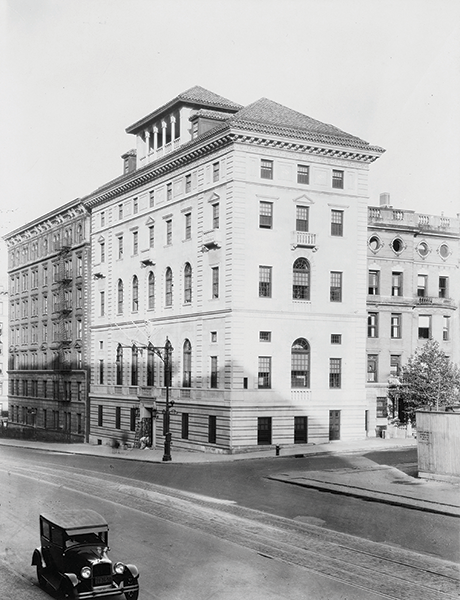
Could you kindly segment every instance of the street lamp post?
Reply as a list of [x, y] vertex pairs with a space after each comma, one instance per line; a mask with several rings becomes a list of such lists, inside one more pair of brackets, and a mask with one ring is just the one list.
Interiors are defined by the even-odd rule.
[[174, 405], [174, 402], [169, 400], [169, 393], [171, 373], [171, 354], [173, 349], [171, 343], [167, 337], [166, 339], [163, 356], [166, 397], [166, 407], [164, 413], [164, 419], [163, 424], [165, 440], [164, 443], [164, 454], [162, 460], [165, 461], [172, 461], [171, 452], [171, 439], [172, 435], [170, 431], [170, 419], [171, 409], [170, 407]]
[[169, 399], [171, 379], [171, 359], [173, 348], [171, 343], [167, 336], [164, 347], [158, 347], [154, 346], [150, 343], [146, 345], [133, 344], [132, 346], [127, 346], [120, 343], [118, 345], [119, 348], [131, 348], [135, 346], [139, 349], [143, 350], [145, 349], [153, 351], [164, 363], [164, 373], [166, 397], [166, 407], [163, 413], [163, 427], [165, 439], [164, 444], [164, 454], [162, 460], [165, 461], [171, 461], [171, 439], [172, 435], [170, 431], [170, 415], [175, 412], [172, 408], [174, 405], [174, 401]]

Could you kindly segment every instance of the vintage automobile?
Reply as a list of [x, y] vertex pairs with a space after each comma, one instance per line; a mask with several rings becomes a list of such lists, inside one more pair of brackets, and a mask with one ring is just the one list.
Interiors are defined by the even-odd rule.
[[40, 514], [40, 547], [35, 549], [32, 560], [32, 565], [36, 566], [38, 581], [41, 587], [61, 597], [76, 600], [110, 597], [116, 598], [124, 595], [127, 600], [137, 600], [139, 595], [138, 569], [133, 565], [120, 562], [112, 563], [108, 556], [108, 525], [105, 519], [95, 511], [83, 509], [84, 510], [62, 510], [47, 514]]

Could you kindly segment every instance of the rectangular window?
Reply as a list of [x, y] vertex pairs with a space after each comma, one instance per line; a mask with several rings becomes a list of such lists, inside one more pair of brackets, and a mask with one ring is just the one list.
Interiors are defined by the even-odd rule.
[[138, 231], [135, 231], [132, 233], [133, 237], [133, 255], [137, 255], [138, 253], [138, 246], [139, 248], [138, 241]]
[[155, 240], [154, 231], [154, 225], [150, 225], [149, 228], [149, 246], [150, 248], [154, 248], [154, 238]]
[[295, 416], [294, 419], [294, 443], [297, 444], [308, 443], [308, 417], [302, 416]]
[[118, 259], [122, 259], [123, 257], [123, 236], [119, 236], [118, 239]]
[[212, 270], [212, 298], [214, 299], [219, 298], [219, 267], [213, 267]]
[[378, 313], [372, 312], [373, 313], [368, 313], [368, 338], [377, 338], [378, 336]]
[[213, 182], [215, 182], [219, 181], [220, 173], [220, 167], [219, 162], [214, 162], [213, 165], [212, 170], [213, 168]]
[[272, 180], [273, 178], [273, 161], [271, 160], [261, 159], [261, 169], [260, 174], [261, 178], [266, 179]]
[[271, 357], [264, 356], [260, 356], [258, 359], [258, 389], [267, 389], [271, 388]]
[[296, 206], [296, 231], [308, 232], [309, 228], [309, 208], [305, 206]]
[[340, 210], [331, 210], [331, 236], [335, 236], [342, 237], [343, 235], [344, 212]]
[[101, 427], [103, 426], [103, 405], [98, 405], [98, 426]]
[[105, 242], [100, 242], [100, 262], [103, 263], [105, 262]]
[[192, 178], [191, 174], [187, 174], [185, 177], [185, 193], [190, 193], [192, 189]]
[[448, 298], [448, 278], [444, 276], [440, 276], [439, 278], [439, 282], [438, 297], [441, 298]]
[[379, 418], [387, 418], [388, 414], [387, 405], [387, 398], [385, 397], [377, 397], [376, 402], [376, 417]]
[[450, 317], [448, 316], [443, 316], [443, 341], [448, 341], [450, 338]]
[[330, 302], [342, 302], [342, 272], [330, 272]]
[[426, 297], [427, 293], [427, 275], [421, 275], [419, 274], [417, 278], [417, 296], [420, 297]]
[[166, 243], [167, 245], [171, 245], [172, 243], [172, 220], [170, 219], [166, 221]]
[[309, 166], [297, 164], [297, 183], [305, 184], [309, 184]]
[[258, 442], [257, 440], [258, 445], [271, 445], [272, 441], [272, 417], [258, 417]]
[[273, 203], [261, 201], [259, 211], [259, 227], [262, 228], [271, 229], [273, 225]]
[[399, 297], [403, 295], [403, 274], [400, 272], [392, 272], [392, 296]]
[[171, 182], [167, 184], [167, 201], [171, 201], [173, 196], [173, 191], [172, 184]]
[[378, 381], [378, 355], [370, 354], [367, 357], [367, 382], [374, 383]]
[[212, 225], [213, 229], [218, 229], [220, 225], [220, 218], [219, 220], [220, 214], [219, 207], [219, 203], [214, 203], [212, 206]]
[[100, 226], [103, 227], [105, 226], [105, 211], [101, 211], [100, 216]]
[[131, 408], [130, 411], [130, 431], [134, 431], [136, 430], [137, 418], [137, 409], [135, 408]]
[[208, 443], [210, 443], [215, 444], [217, 439], [217, 429], [216, 416], [212, 415], [210, 415], [208, 419]]
[[115, 406], [115, 428], [117, 429], [121, 429], [121, 407], [117, 406], [116, 408]]
[[77, 382], [77, 399], [78, 401], [82, 401], [83, 399], [83, 392], [82, 390], [83, 386], [81, 381]]
[[398, 314], [392, 313], [391, 316], [391, 326], [390, 335], [392, 339], [399, 339], [402, 337], [401, 334], [401, 328], [402, 314]]
[[210, 383], [210, 387], [213, 388], [218, 388], [218, 360], [217, 356], [211, 356], [211, 362]]
[[185, 239], [187, 240], [191, 239], [191, 213], [186, 213], [185, 216]]
[[259, 297], [265, 297], [270, 298], [272, 293], [272, 267], [264, 266], [259, 266]]
[[181, 438], [184, 439], [188, 439], [189, 435], [189, 414], [187, 413], [182, 413], [181, 424]]
[[379, 295], [379, 286], [380, 272], [376, 270], [370, 270], [368, 276], [368, 294], [371, 295]]
[[118, 216], [119, 220], [123, 219], [123, 204], [119, 204], [118, 207]]
[[99, 384], [103, 384], [104, 382], [104, 361], [103, 359], [99, 359]]
[[331, 344], [341, 344], [342, 342], [342, 335], [340, 334], [331, 334]]
[[139, 209], [138, 198], [134, 198], [133, 201], [133, 214], [137, 214]]
[[330, 358], [329, 375], [329, 388], [341, 388], [341, 358]]
[[149, 193], [149, 206], [150, 208], [154, 207], [155, 203], [155, 194], [154, 190], [150, 190]]
[[259, 341], [264, 342], [271, 342], [271, 331], [260, 331], [259, 334]]
[[400, 375], [401, 365], [401, 356], [399, 355], [391, 355], [390, 358], [390, 375], [393, 377], [397, 377]]
[[342, 170], [338, 170], [334, 169], [332, 172], [332, 187], [336, 189], [343, 189], [344, 187], [344, 171]]
[[418, 337], [421, 339], [429, 339], [431, 334], [431, 315], [419, 315], [418, 332]]
[[105, 316], [105, 291], [101, 291], [100, 294], [100, 316]]

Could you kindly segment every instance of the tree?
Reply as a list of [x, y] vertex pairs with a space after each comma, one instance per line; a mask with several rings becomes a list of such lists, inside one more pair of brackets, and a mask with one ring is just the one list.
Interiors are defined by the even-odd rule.
[[399, 417], [404, 422], [414, 419], [416, 410], [422, 407], [429, 407], [437, 409], [460, 401], [460, 368], [449, 359], [435, 340], [430, 339], [410, 357], [407, 364], [402, 367], [400, 383], [392, 387], [391, 394], [393, 398], [397, 396], [399, 400]]

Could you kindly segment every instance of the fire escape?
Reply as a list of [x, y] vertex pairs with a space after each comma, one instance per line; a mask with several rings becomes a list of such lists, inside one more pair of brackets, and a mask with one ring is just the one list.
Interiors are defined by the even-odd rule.
[[59, 246], [58, 258], [56, 269], [55, 281], [58, 285], [55, 299], [56, 305], [54, 311], [57, 316], [55, 320], [56, 326], [56, 330], [54, 338], [54, 358], [53, 362], [54, 396], [56, 400], [68, 402], [71, 398], [71, 379], [72, 363], [71, 358], [72, 324], [71, 318], [72, 308], [72, 269], [71, 248], [70, 244]]

